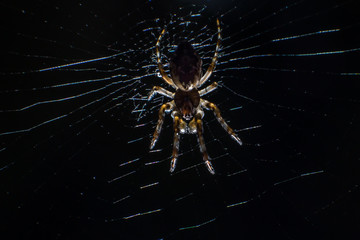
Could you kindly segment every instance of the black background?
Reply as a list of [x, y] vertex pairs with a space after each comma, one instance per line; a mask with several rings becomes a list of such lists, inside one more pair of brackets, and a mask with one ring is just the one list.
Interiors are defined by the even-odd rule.
[[[1, 135], [0, 196], [3, 239], [229, 239], [356, 239], [360, 225], [359, 190], [359, 74], [340, 74], [345, 73], [359, 73], [359, 51], [303, 57], [287, 57], [283, 54], [326, 52], [359, 48], [359, 7], [355, 1], [201, 1], [136, 1], [124, 3], [117, 1], [92, 1], [88, 2], [62, 1], [1, 1], [2, 62], [1, 71], [1, 133], [27, 128], [77, 109], [73, 114], [26, 132]], [[263, 127], [238, 132], [245, 144], [241, 148], [229, 138], [209, 112], [205, 117], [205, 138], [217, 175], [211, 176], [202, 164], [195, 137], [183, 136], [181, 143], [181, 154], [175, 175], [168, 172], [172, 138], [171, 119], [167, 118], [158, 145], [162, 152], [151, 154], [148, 149], [149, 140], [156, 123], [157, 109], [145, 108], [149, 113], [140, 123], [146, 123], [145, 127], [134, 128], [138, 123], [131, 113], [134, 107], [131, 101], [123, 101], [120, 106], [109, 112], [102, 111], [112, 106], [111, 97], [80, 110], [82, 105], [105, 96], [98, 92], [69, 102], [45, 104], [30, 110], [11, 112], [3, 110], [15, 109], [46, 99], [59, 99], [93, 89], [88, 85], [52, 89], [32, 90], [46, 86], [108, 76], [114, 74], [90, 70], [94, 68], [99, 70], [123, 67], [118, 73], [133, 77], [147, 74], [140, 66], [153, 63], [152, 71], [156, 71], [152, 48], [162, 27], [193, 8], [194, 13], [200, 10], [199, 6], [207, 6], [197, 22], [215, 29], [215, 18], [219, 17], [223, 26], [223, 54], [213, 78], [224, 86], [205, 98], [219, 104], [225, 118], [235, 130], [259, 125]], [[36, 71], [45, 68], [114, 54], [114, 48], [123, 53], [131, 48], [134, 52], [105, 63], [97, 62], [87, 64], [84, 71], [75, 71], [76, 67], [65, 68], [71, 71]], [[273, 39], [338, 28], [339, 32], [282, 41], [277, 44], [268, 43]], [[144, 95], [154, 85], [161, 85], [161, 81], [153, 76], [153, 80], [143, 79], [134, 91]], [[269, 57], [256, 57], [233, 62], [229, 59], [269, 53], [280, 55]], [[153, 27], [153, 39], [142, 33], [142, 21]], [[168, 27], [170, 41], [176, 44], [176, 37], [184, 33]], [[249, 52], [235, 52], [241, 49], [259, 44], [263, 46]], [[122, 168], [118, 166], [123, 163], [137, 158], [141, 159]], [[129, 218], [129, 216], [154, 210], [160, 211]], [[140, 187], [157, 181], [157, 186], [142, 189]], [[146, 165], [144, 163], [160, 160], [160, 164]], [[133, 173], [118, 180], [111, 180], [128, 173]], [[235, 67], [253, 67], [242, 71]], [[242, 105], [240, 110], [228, 110]], [[243, 201], [244, 205], [230, 206]], [[117, 84], [108, 91], [116, 91]], [[14, 89], [25, 89], [18, 94]], [[133, 144], [128, 141], [141, 138]], [[130, 90], [124, 88], [119, 94]]]

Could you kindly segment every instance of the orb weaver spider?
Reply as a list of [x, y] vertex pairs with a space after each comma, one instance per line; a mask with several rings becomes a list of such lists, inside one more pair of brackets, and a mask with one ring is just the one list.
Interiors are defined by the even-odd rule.
[[160, 134], [164, 120], [165, 114], [170, 112], [173, 119], [174, 137], [173, 142], [172, 161], [171, 159], [170, 173], [175, 170], [179, 149], [180, 134], [197, 134], [197, 137], [204, 162], [208, 170], [212, 174], [216, 173], [209, 159], [203, 136], [203, 128], [202, 119], [204, 115], [203, 109], [212, 110], [216, 118], [221, 125], [234, 140], [240, 145], [242, 145], [242, 141], [232, 129], [228, 125], [222, 117], [218, 108], [215, 104], [201, 98], [203, 96], [211, 92], [217, 88], [218, 84], [215, 82], [201, 90], [198, 90], [210, 77], [215, 68], [220, 47], [221, 37], [220, 21], [217, 18], [217, 35], [218, 37], [215, 52], [212, 61], [204, 75], [202, 75], [202, 60], [191, 44], [187, 42], [183, 42], [178, 45], [173, 57], [170, 60], [170, 72], [171, 78], [165, 73], [164, 68], [161, 62], [160, 46], [160, 42], [166, 30], [163, 29], [157, 41], [156, 46], [157, 62], [160, 73], [164, 81], [175, 89], [175, 93], [158, 86], [154, 86], [150, 92], [148, 98], [149, 102], [155, 94], [160, 94], [173, 100], [162, 105], [159, 111], [159, 115], [157, 124], [150, 146], [150, 150], [154, 147]]

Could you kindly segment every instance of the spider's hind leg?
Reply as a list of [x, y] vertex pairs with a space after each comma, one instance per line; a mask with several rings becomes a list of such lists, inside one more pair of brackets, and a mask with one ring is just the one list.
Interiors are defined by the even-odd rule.
[[213, 82], [212, 84], [201, 90], [199, 92], [200, 97], [201, 97], [215, 90], [216, 88], [217, 90], [218, 84], [217, 82]]
[[172, 79], [167, 75], [161, 62], [160, 44], [162, 38], [165, 33], [165, 29], [163, 29], [156, 43], [156, 52], [158, 67], [161, 75], [163, 79], [166, 83], [170, 85], [176, 89], [177, 88]]
[[221, 31], [220, 22], [218, 18], [217, 21], [217, 32], [218, 38], [217, 40], [215, 52], [211, 63], [208, 68], [206, 72], [202, 77], [200, 80], [199, 85], [199, 87], [205, 83], [210, 77], [214, 70], [215, 69], [218, 57], [218, 54], [220, 50], [221, 36]]

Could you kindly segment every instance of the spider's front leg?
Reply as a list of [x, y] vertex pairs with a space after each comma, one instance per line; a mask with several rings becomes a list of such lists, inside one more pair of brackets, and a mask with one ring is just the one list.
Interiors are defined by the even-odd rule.
[[180, 135], [181, 133], [185, 132], [186, 127], [186, 123], [184, 121], [181, 117], [180, 113], [176, 111], [174, 111], [172, 115], [173, 117], [174, 135], [173, 146], [173, 150], [171, 163], [170, 168], [170, 172], [172, 172], [175, 170], [178, 156], [179, 149]]
[[215, 174], [215, 171], [209, 159], [209, 156], [206, 149], [205, 142], [203, 136], [203, 128], [202, 119], [204, 115], [203, 111], [201, 110], [197, 110], [197, 112], [194, 117], [189, 124], [190, 129], [192, 129], [196, 128], [200, 150], [203, 156], [203, 159], [208, 170], [211, 174]]
[[157, 125], [150, 145], [150, 149], [152, 149], [157, 141], [161, 131], [164, 120], [165, 114], [165, 112], [167, 112], [171, 111], [174, 107], [175, 104], [173, 100], [162, 105], [159, 111], [159, 116]]
[[201, 98], [200, 103], [204, 108], [209, 109], [213, 111], [216, 118], [221, 125], [234, 140], [240, 145], [242, 145], [242, 141], [241, 140], [233, 130], [225, 121], [222, 117], [219, 109], [215, 104]]

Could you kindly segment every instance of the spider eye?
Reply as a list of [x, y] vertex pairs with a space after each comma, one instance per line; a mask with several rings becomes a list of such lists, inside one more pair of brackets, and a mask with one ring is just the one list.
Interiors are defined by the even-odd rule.
[[185, 114], [184, 113], [183, 118], [188, 121], [192, 119], [192, 114]]
[[193, 116], [192, 115], [192, 106], [190, 101], [186, 101], [184, 104], [184, 105], [181, 110], [183, 115], [183, 118], [186, 120], [191, 120]]

